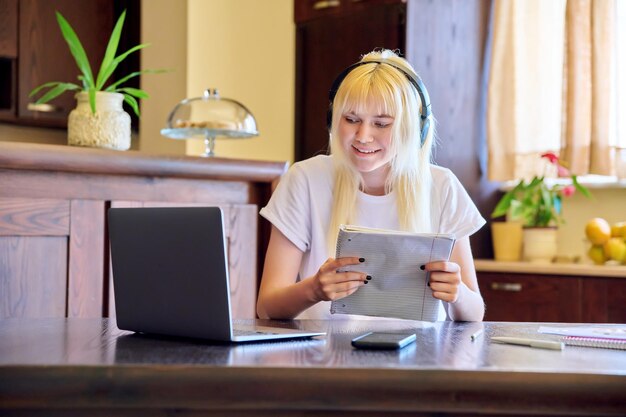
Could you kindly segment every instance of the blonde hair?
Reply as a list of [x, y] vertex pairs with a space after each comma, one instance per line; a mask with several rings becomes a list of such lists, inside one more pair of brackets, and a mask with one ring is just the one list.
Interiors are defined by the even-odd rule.
[[328, 246], [332, 252], [340, 224], [350, 224], [355, 222], [357, 197], [359, 189], [363, 188], [362, 177], [349, 160], [342, 147], [338, 134], [338, 125], [344, 113], [352, 111], [360, 112], [367, 106], [368, 100], [377, 103], [379, 114], [388, 114], [395, 118], [392, 128], [390, 171], [385, 184], [385, 193], [396, 191], [399, 223], [402, 230], [416, 232], [432, 232], [430, 224], [431, 203], [430, 192], [432, 182], [429, 170], [434, 132], [434, 120], [430, 120], [430, 124], [424, 144], [421, 145], [421, 127], [420, 118], [422, 102], [414, 86], [398, 68], [417, 78], [415, 71], [408, 62], [390, 50], [382, 50], [363, 55], [362, 62], [373, 61], [389, 62], [390, 66], [376, 62], [358, 66], [351, 70], [342, 81], [332, 104], [332, 117], [330, 133], [330, 148], [335, 164], [335, 183], [333, 191], [333, 204], [328, 233]]

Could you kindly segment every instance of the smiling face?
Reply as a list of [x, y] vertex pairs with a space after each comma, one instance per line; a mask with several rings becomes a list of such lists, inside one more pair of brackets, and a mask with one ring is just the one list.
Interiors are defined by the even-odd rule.
[[391, 146], [393, 128], [395, 120], [393, 116], [385, 113], [378, 104], [369, 99], [365, 105], [353, 109], [347, 108], [341, 116], [338, 127], [339, 138], [343, 151], [355, 168], [361, 173], [364, 183], [366, 192], [378, 194], [382, 192], [389, 169], [389, 164], [393, 157]]

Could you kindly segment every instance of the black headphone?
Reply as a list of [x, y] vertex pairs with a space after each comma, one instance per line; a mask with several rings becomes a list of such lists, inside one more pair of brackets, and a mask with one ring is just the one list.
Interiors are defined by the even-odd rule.
[[389, 65], [405, 75], [408, 80], [415, 88], [422, 102], [422, 107], [420, 117], [421, 133], [420, 131], [421, 146], [423, 146], [427, 136], [430, 124], [429, 116], [432, 114], [430, 101], [428, 93], [424, 84], [417, 75], [413, 76], [398, 66], [387, 61], [375, 60], [369, 60], [358, 62], [349, 66], [340, 73], [334, 81], [329, 91], [329, 108], [327, 114], [327, 127], [330, 132], [332, 121], [332, 111], [334, 99], [342, 82], [349, 73], [355, 68], [364, 65], [373, 63]]

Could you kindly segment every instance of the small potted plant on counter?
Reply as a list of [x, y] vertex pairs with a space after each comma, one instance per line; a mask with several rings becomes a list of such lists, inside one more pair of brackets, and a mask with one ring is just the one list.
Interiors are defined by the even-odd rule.
[[556, 234], [559, 225], [563, 223], [562, 212], [562, 198], [572, 196], [577, 190], [587, 197], [591, 197], [589, 190], [578, 182], [576, 175], [571, 174], [565, 163], [558, 158], [554, 153], [549, 152], [540, 156], [555, 166], [559, 178], [569, 178], [568, 183], [556, 182], [551, 185], [547, 183], [545, 175], [535, 176], [528, 182], [523, 179], [513, 188], [505, 193], [491, 214], [492, 218], [507, 216], [507, 220], [520, 223], [523, 231], [522, 257], [526, 260], [538, 262], [550, 262], [557, 253]]
[[121, 150], [129, 150], [131, 139], [130, 116], [123, 109], [122, 103], [126, 102], [138, 116], [140, 115], [137, 99], [149, 98], [144, 90], [122, 86], [128, 80], [141, 74], [163, 72], [163, 70], [147, 70], [137, 71], [119, 78], [114, 82], [106, 85], [119, 64], [130, 54], [150, 45], [140, 44], [116, 56], [126, 12], [125, 10], [117, 20], [106, 48], [98, 73], [93, 73], [85, 51], [78, 37], [72, 27], [60, 13], [56, 12], [57, 22], [80, 71], [78, 78], [80, 84], [64, 82], [48, 82], [36, 88], [30, 93], [30, 98], [47, 89], [35, 104], [45, 103], [68, 91], [76, 91], [77, 107], [71, 111], [68, 120], [68, 145], [99, 147]]

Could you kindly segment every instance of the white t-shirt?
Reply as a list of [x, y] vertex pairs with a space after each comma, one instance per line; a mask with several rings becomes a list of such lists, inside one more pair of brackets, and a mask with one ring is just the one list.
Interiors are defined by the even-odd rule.
[[[299, 272], [298, 280], [313, 276], [334, 250], [330, 251], [327, 245], [327, 232], [331, 216], [335, 168], [332, 156], [320, 155], [294, 164], [281, 180], [266, 207], [261, 209], [260, 214], [269, 221], [304, 253]], [[431, 165], [432, 182], [431, 195], [431, 233], [452, 233], [458, 239], [471, 235], [484, 225], [485, 221], [463, 187], [453, 173], [445, 168]], [[359, 192], [357, 205], [358, 209], [356, 225], [368, 227], [399, 230], [395, 191], [386, 195], [374, 196]], [[299, 315], [298, 319], [326, 319], [334, 317], [346, 318], [346, 315], [330, 315], [330, 302], [319, 302]], [[439, 316], [440, 320], [446, 320], [446, 311], [442, 308]]]

